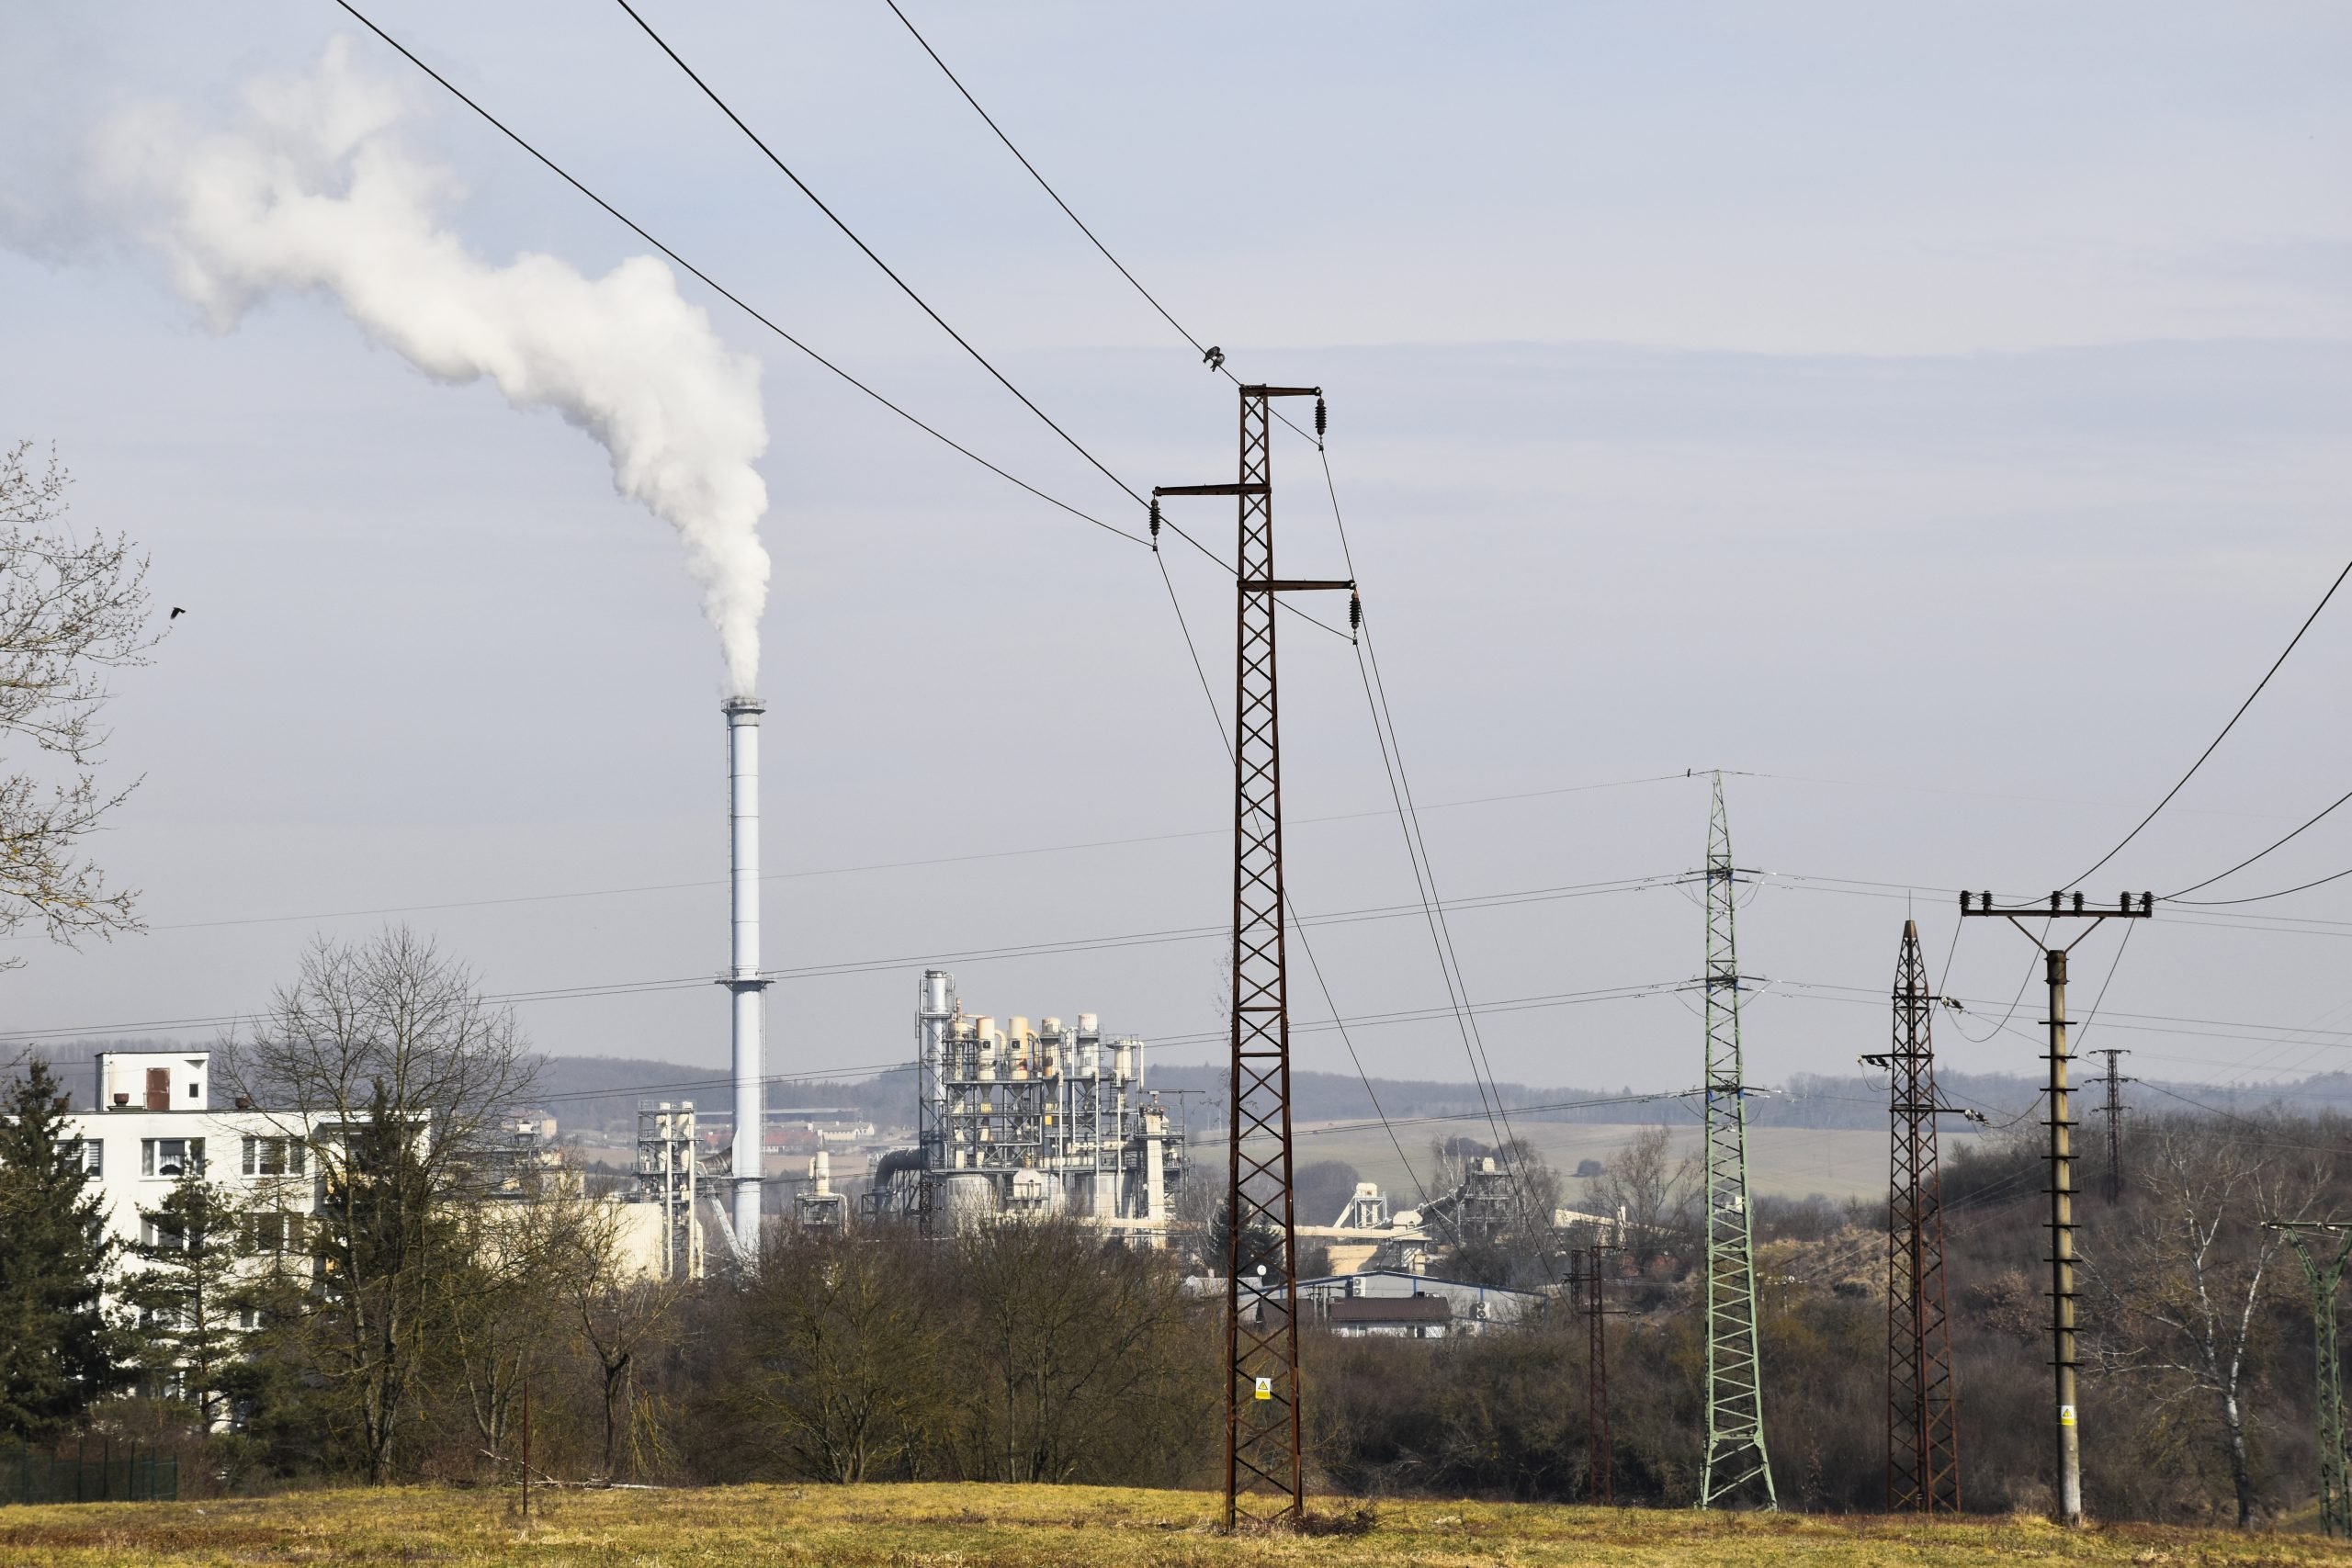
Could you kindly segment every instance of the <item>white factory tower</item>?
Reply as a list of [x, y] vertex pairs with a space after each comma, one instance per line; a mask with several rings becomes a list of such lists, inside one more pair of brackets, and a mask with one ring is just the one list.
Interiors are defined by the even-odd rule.
[[731, 1065], [734, 1089], [732, 1235], [740, 1256], [756, 1260], [761, 1232], [763, 1110], [763, 992], [770, 982], [760, 976], [759, 760], [760, 720], [765, 705], [756, 697], [740, 694], [722, 705], [727, 725], [729, 797], [730, 966], [721, 982], [731, 993]]
[[1059, 1018], [1011, 1017], [1001, 1030], [994, 1018], [964, 1013], [950, 974], [933, 969], [922, 978], [919, 1010], [921, 1158], [936, 1203], [961, 1224], [988, 1216], [1068, 1214], [1154, 1240], [1168, 1228], [1170, 1190], [1184, 1158], [1182, 1137], [1171, 1133], [1168, 1112], [1145, 1085], [1145, 1043], [1137, 1037], [1104, 1035], [1093, 1013], [1079, 1013], [1069, 1027]]

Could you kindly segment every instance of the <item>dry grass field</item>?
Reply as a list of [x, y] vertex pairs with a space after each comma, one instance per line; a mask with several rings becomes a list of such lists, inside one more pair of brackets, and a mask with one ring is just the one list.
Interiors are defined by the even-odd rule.
[[[801, 1563], [835, 1568], [1056, 1564], [1077, 1568], [1241, 1563], [1362, 1565], [1608, 1565], [1611, 1568], [1850, 1568], [2055, 1564], [2216, 1565], [2352, 1564], [2352, 1549], [2307, 1536], [2228, 1534], [2130, 1526], [2068, 1533], [2036, 1519], [1922, 1526], [1880, 1518], [1732, 1516], [1439, 1502], [1380, 1503], [1352, 1533], [1227, 1538], [1208, 1529], [1215, 1501], [1204, 1494], [1067, 1487], [992, 1487], [939, 1484], [560, 1493], [527, 1525], [514, 1517], [512, 1494], [424, 1489], [316, 1492], [270, 1499], [162, 1505], [98, 1505], [0, 1509], [0, 1563], [60, 1568], [254, 1568], [258, 1565], [418, 1564], [707, 1568]], [[1346, 1517], [1353, 1506], [1321, 1498], [1317, 1514]]]

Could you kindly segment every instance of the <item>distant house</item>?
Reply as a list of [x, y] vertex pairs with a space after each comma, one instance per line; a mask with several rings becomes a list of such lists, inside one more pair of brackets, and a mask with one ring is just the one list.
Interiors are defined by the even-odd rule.
[[1351, 1337], [1385, 1337], [1425, 1338], [1445, 1337], [1453, 1328], [1451, 1303], [1440, 1295], [1404, 1297], [1326, 1298], [1317, 1302], [1314, 1314], [1339, 1335]]
[[1542, 1298], [1535, 1293], [1439, 1278], [1402, 1269], [1376, 1269], [1301, 1280], [1297, 1288], [1305, 1320], [1325, 1322], [1334, 1332], [1350, 1337], [1379, 1335], [1415, 1337], [1441, 1337], [1483, 1332], [1490, 1326], [1517, 1323], [1537, 1310]]

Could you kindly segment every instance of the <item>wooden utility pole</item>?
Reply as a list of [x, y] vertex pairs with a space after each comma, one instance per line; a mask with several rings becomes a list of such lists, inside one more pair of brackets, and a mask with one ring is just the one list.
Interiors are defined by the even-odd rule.
[[2020, 923], [2026, 919], [2088, 920], [2091, 931], [2107, 919], [2145, 919], [2153, 915], [2153, 895], [2143, 892], [2136, 906], [2127, 892], [2113, 909], [2086, 906], [2084, 894], [2052, 891], [2046, 906], [1996, 907], [1992, 893], [1961, 894], [1962, 916], [2007, 919], [2044, 953], [2048, 1002], [2048, 1111], [2051, 1217], [2049, 1221], [2052, 1355], [2054, 1378], [2058, 1517], [2060, 1523], [2077, 1527], [2082, 1521], [2077, 1403], [2077, 1362], [2073, 1203], [2075, 1156], [2070, 1136], [2073, 1127], [2065, 998], [2068, 954], [2090, 931], [2064, 947], [2052, 947]]
[[1603, 1506], [1613, 1506], [1613, 1445], [1608, 1382], [1606, 1317], [1614, 1310], [1606, 1304], [1607, 1257], [1619, 1248], [1597, 1238], [1589, 1249], [1571, 1249], [1567, 1297], [1585, 1319], [1587, 1346], [1588, 1443], [1588, 1498]]
[[531, 1384], [530, 1369], [526, 1359], [523, 1378], [521, 1513], [525, 1519], [528, 1518], [530, 1507], [531, 1452]]

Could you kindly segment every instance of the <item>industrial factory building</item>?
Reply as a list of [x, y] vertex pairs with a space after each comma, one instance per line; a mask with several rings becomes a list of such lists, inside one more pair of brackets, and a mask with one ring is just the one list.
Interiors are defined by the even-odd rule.
[[890, 1172], [890, 1196], [902, 1210], [928, 1201], [933, 1213], [960, 1224], [999, 1218], [1057, 1215], [1083, 1219], [1154, 1246], [1165, 1241], [1170, 1223], [1170, 1193], [1185, 1159], [1182, 1133], [1146, 1083], [1146, 1043], [1137, 1037], [1104, 1033], [1095, 1014], [1004, 1019], [966, 1012], [950, 973], [931, 969], [922, 976], [917, 1017], [920, 1067], [917, 1151]]

